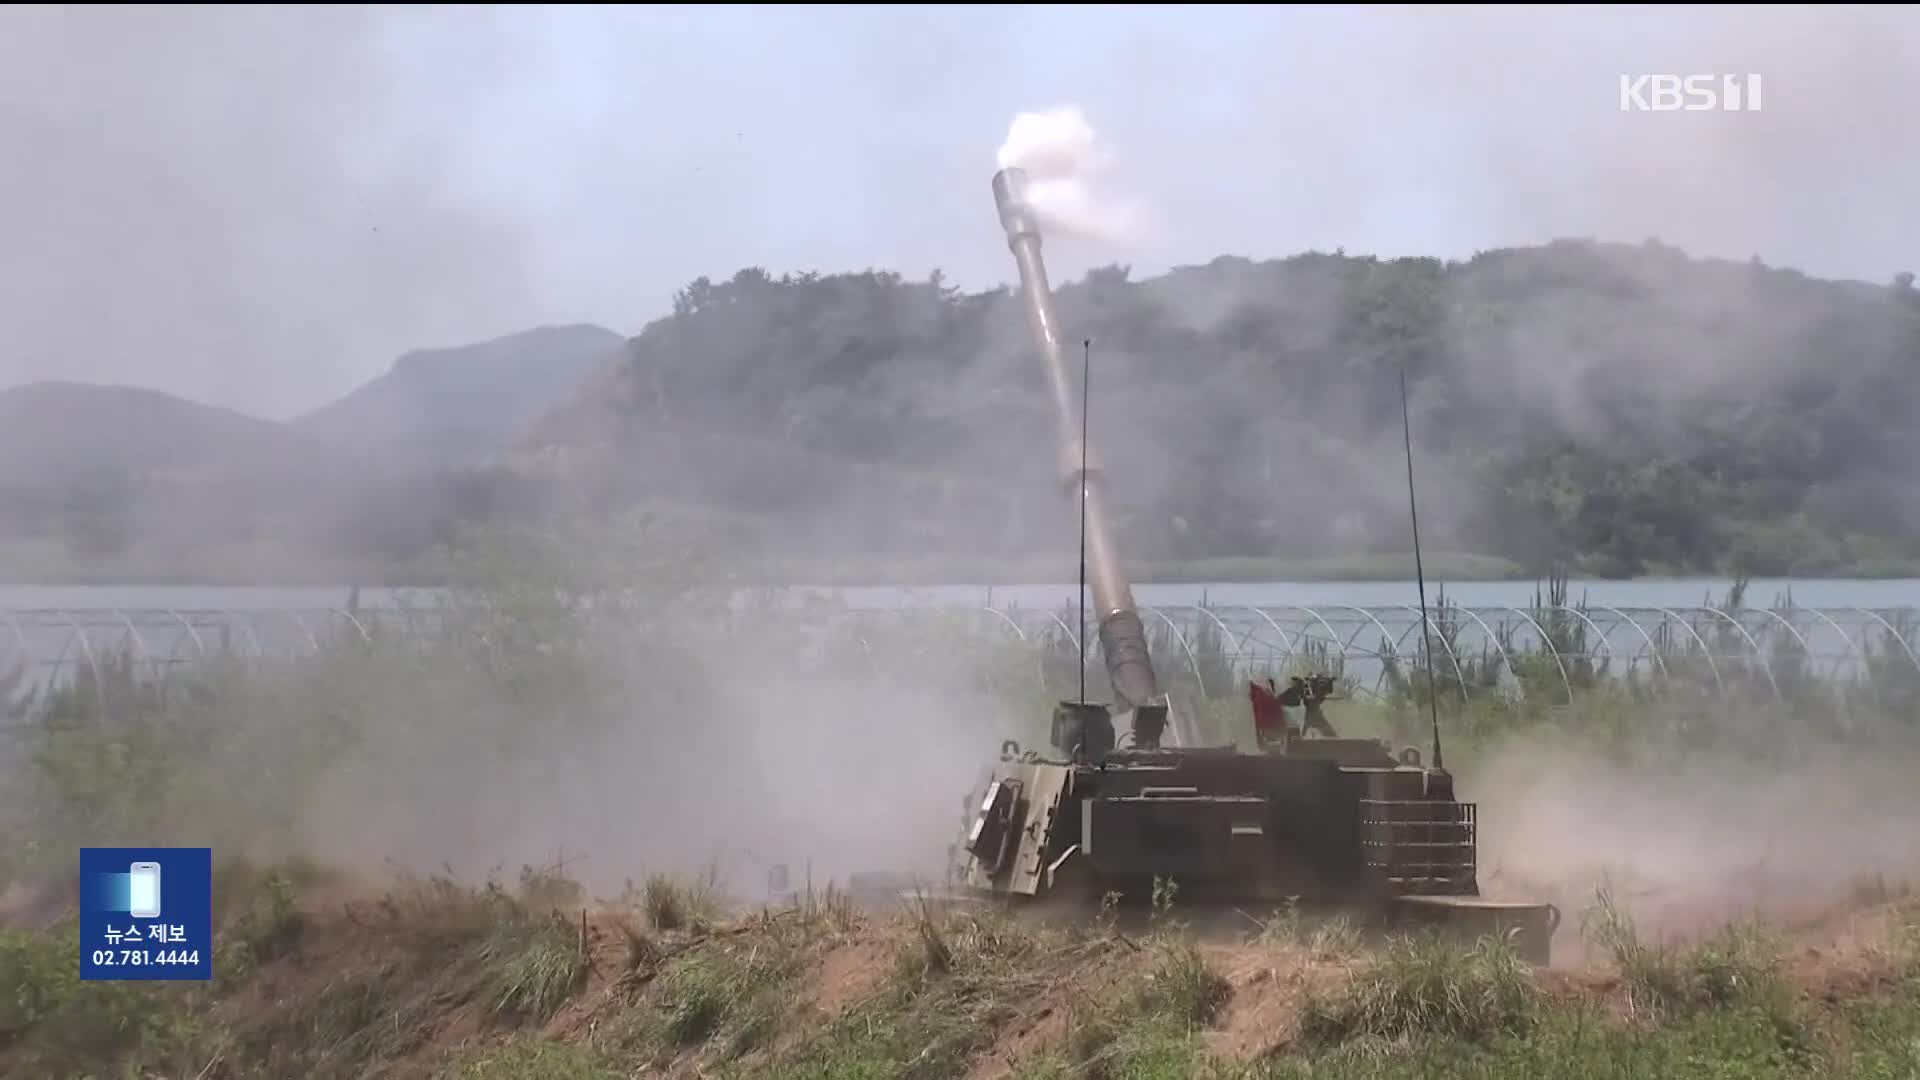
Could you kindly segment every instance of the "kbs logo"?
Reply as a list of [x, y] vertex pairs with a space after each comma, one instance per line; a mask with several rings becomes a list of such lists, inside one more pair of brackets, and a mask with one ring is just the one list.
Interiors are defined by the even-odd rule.
[[1620, 75], [1620, 111], [1760, 111], [1762, 106], [1762, 80], [1759, 74], [1742, 75]]

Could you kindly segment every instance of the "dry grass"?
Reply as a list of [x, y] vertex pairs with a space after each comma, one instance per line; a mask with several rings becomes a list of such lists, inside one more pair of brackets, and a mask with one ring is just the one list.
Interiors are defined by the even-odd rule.
[[641, 889], [635, 890], [629, 881], [627, 891], [627, 903], [638, 908], [653, 928], [660, 931], [692, 930], [709, 926], [722, 915], [723, 908], [712, 875], [702, 880], [687, 881], [668, 875], [656, 874], [648, 877]]
[[488, 939], [483, 954], [496, 971], [497, 994], [494, 1009], [536, 1019], [546, 1019], [578, 989], [586, 973], [586, 959], [571, 921], [550, 913], [527, 915], [501, 924]]
[[1302, 1015], [1302, 1036], [1309, 1044], [1330, 1047], [1360, 1038], [1413, 1045], [1434, 1038], [1482, 1043], [1501, 1035], [1526, 1035], [1538, 1019], [1543, 1002], [1531, 967], [1508, 940], [1489, 936], [1467, 945], [1438, 935], [1394, 938], [1384, 952], [1362, 963], [1344, 994], [1330, 1001], [1309, 995]]
[[1690, 948], [1682, 949], [1643, 941], [1630, 915], [1617, 904], [1608, 886], [1596, 891], [1596, 904], [1584, 915], [1583, 931], [1621, 976], [1629, 1018], [1659, 1022], [1697, 1009], [1749, 1004], [1778, 1005], [1787, 991], [1781, 977], [1780, 942], [1775, 935], [1757, 923], [1731, 924], [1716, 935]]
[[1301, 947], [1315, 960], [1334, 961], [1351, 957], [1360, 949], [1363, 941], [1361, 929], [1348, 914], [1336, 913], [1329, 915], [1311, 916], [1302, 911], [1297, 903], [1290, 901], [1277, 909], [1265, 919], [1252, 919], [1258, 929], [1256, 941], [1268, 947], [1280, 946]]
[[[574, 902], [569, 883], [543, 872], [523, 875], [515, 889], [434, 878], [407, 883], [344, 920], [308, 917], [296, 957], [282, 953], [231, 990], [245, 1005], [202, 1017], [221, 1038], [190, 1065], [144, 1057], [123, 1040], [66, 1071], [120, 1076], [136, 1058], [151, 1073], [192, 1075], [217, 1052], [225, 1062], [210, 1075], [525, 1077], [656, 1075], [767, 1078], [1060, 1076], [1084, 1080], [1277, 1077], [1560, 1076], [1690, 1075], [1696, 1062], [1715, 1062], [1714, 1077], [1902, 1076], [1912, 1025], [1882, 1010], [1846, 1030], [1857, 1045], [1831, 1048], [1820, 1024], [1852, 1023], [1857, 1001], [1829, 1006], [1818, 1023], [1788, 1009], [1774, 940], [1745, 926], [1684, 950], [1645, 945], [1627, 915], [1603, 892], [1587, 924], [1618, 978], [1554, 979], [1552, 998], [1506, 942], [1404, 937], [1377, 951], [1355, 945], [1352, 924], [1282, 909], [1248, 943], [1203, 945], [1163, 912], [1145, 936], [1129, 937], [1111, 928], [1046, 929], [989, 908], [942, 909], [925, 901], [901, 918], [866, 915], [834, 894], [742, 918], [692, 917], [672, 931], [644, 925], [639, 912], [592, 913], [596, 946], [558, 906]], [[1892, 983], [1877, 975], [1876, 994], [1920, 975], [1920, 931], [1896, 917], [1886, 925]], [[231, 926], [271, 927], [285, 897], [263, 874], [254, 895], [232, 909]], [[1638, 1022], [1623, 1025], [1602, 994], [1630, 999]], [[858, 968], [857, 989], [817, 1003], [846, 980], [849, 961]], [[1612, 1019], [1579, 1018], [1569, 987], [1589, 1013], [1597, 1003]], [[1246, 1039], [1240, 1026], [1255, 1021], [1272, 1036]], [[1262, 963], [1275, 969], [1256, 981], [1242, 971]], [[63, 1046], [96, 1028], [75, 1026]]]
[[1164, 937], [1152, 943], [1153, 962], [1141, 1000], [1142, 1011], [1167, 1016], [1189, 1026], [1205, 1026], [1217, 1019], [1233, 994], [1231, 985], [1207, 960], [1195, 941]]

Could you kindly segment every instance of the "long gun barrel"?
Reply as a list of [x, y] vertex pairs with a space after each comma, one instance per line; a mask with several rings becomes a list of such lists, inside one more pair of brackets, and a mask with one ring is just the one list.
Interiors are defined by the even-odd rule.
[[1087, 564], [1105, 666], [1121, 712], [1155, 704], [1160, 695], [1144, 629], [1109, 530], [1099, 460], [1082, 442], [1080, 416], [1070, 387], [1043, 257], [1038, 218], [1026, 197], [1025, 171], [1010, 167], [995, 174], [992, 185], [999, 216], [1018, 266], [1029, 320], [1043, 362], [1061, 433], [1061, 476], [1068, 491], [1078, 495], [1084, 482]]

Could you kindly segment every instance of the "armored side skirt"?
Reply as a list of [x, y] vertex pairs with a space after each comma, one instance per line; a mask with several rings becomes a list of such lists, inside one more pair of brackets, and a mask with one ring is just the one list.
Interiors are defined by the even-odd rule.
[[1086, 799], [1081, 802], [1080, 850], [1097, 878], [1110, 881], [1149, 881], [1161, 877], [1172, 878], [1188, 890], [1226, 888], [1244, 896], [1278, 900], [1290, 894], [1315, 891], [1319, 885], [1309, 866], [1276, 843], [1270, 834], [1271, 805], [1268, 799], [1251, 796], [1158, 795], [1150, 791], [1138, 796]]

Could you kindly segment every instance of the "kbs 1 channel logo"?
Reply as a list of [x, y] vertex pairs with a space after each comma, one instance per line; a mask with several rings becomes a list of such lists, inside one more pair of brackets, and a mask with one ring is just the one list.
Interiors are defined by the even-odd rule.
[[1619, 79], [1619, 110], [1624, 112], [1761, 112], [1763, 100], [1763, 82], [1760, 74], [1636, 74], [1620, 74]]
[[212, 976], [211, 901], [211, 850], [207, 848], [84, 848], [80, 850], [81, 927], [80, 970], [82, 980], [209, 980]]

